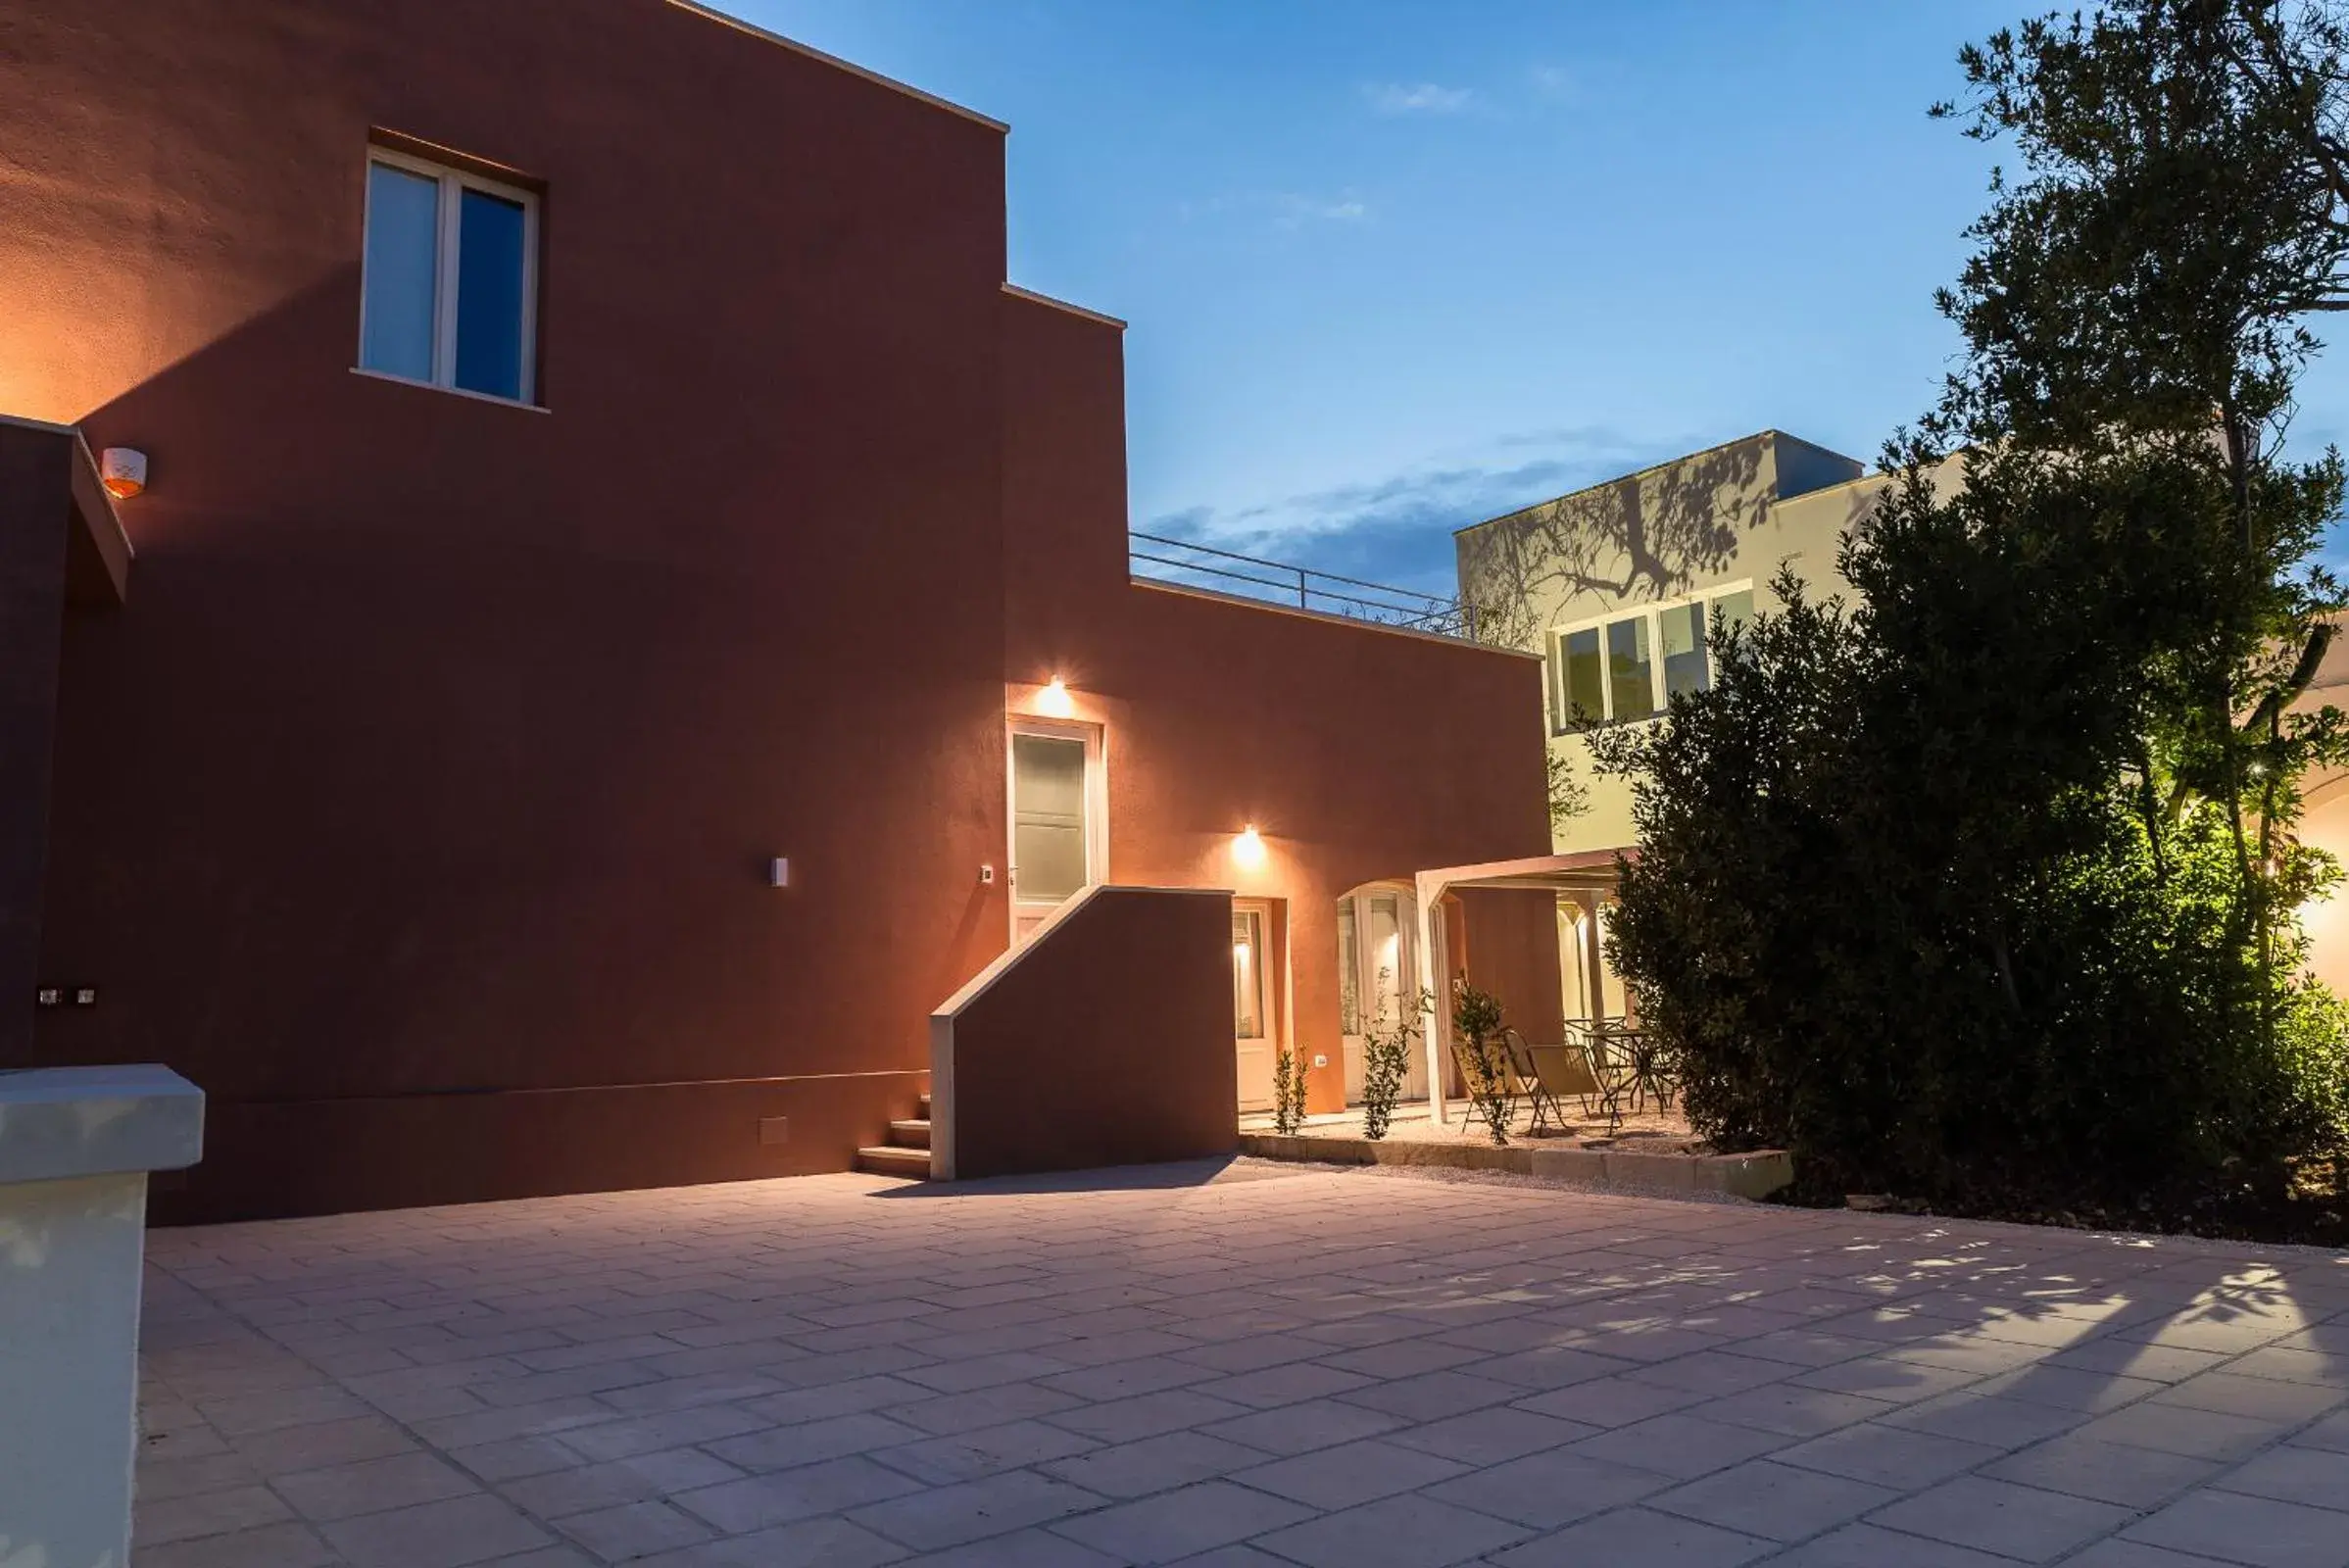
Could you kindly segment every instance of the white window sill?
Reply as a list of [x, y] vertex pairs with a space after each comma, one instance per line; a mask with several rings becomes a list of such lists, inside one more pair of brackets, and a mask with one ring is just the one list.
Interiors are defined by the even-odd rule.
[[545, 414], [552, 412], [543, 405], [359, 367], [352, 367], [351, 373], [374, 380], [435, 392], [511, 409]]

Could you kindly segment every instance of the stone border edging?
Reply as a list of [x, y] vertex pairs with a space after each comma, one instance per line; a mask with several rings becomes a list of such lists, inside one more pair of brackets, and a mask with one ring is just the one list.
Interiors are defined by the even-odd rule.
[[1726, 1154], [1640, 1152], [1582, 1147], [1493, 1146], [1250, 1133], [1241, 1135], [1241, 1152], [1258, 1157], [1292, 1161], [1438, 1167], [1503, 1172], [1590, 1184], [1623, 1184], [1654, 1189], [1714, 1193], [1752, 1200], [1764, 1198], [1792, 1182], [1791, 1158], [1784, 1150]]

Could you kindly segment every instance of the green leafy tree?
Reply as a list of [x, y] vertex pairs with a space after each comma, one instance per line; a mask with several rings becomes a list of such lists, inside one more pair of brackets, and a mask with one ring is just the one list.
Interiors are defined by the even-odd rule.
[[1587, 812], [1590, 804], [1588, 786], [1576, 776], [1570, 760], [1560, 752], [1552, 750], [1545, 757], [1546, 786], [1549, 820], [1554, 833], [1576, 817]]
[[2154, 832], [2197, 798], [2224, 802], [2236, 864], [2236, 916], [2261, 946], [2273, 984], [2276, 929], [2289, 884], [2267, 874], [2296, 810], [2296, 779], [2341, 748], [2337, 717], [2293, 713], [2334, 638], [2339, 587], [2310, 557], [2340, 505], [2338, 462], [2294, 466], [2280, 460], [2296, 378], [2318, 347], [2310, 318], [2349, 308], [2349, 34], [2335, 6], [2307, 0], [2128, 0], [2082, 15], [2038, 19], [1960, 51], [1971, 98], [1935, 109], [1983, 141], [2013, 140], [2025, 158], [2020, 181], [1994, 180], [1991, 207], [1971, 230], [1981, 247], [1939, 305], [1963, 329], [1972, 353], [1929, 428], [1931, 438], [2091, 455], [2152, 442], [2223, 488], [2217, 504], [2233, 551], [2200, 632], [2178, 647], [2160, 711], [2146, 715], [2145, 783], [2161, 805]]
[[2019, 147], [2024, 177], [1996, 180], [1964, 276], [1939, 298], [1971, 351], [1933, 416], [1887, 448], [1888, 487], [1839, 556], [1856, 601], [1818, 603], [1782, 577], [1784, 612], [1721, 636], [1713, 688], [1675, 699], [1668, 724], [1598, 737], [1600, 765], [1632, 774], [1640, 846], [1614, 928], [1618, 963], [1686, 1065], [1691, 1119], [1726, 1146], [1789, 1145], [1814, 1192], [1888, 1190], [1976, 1207], [2133, 1209], [2169, 1220], [2281, 1200], [2295, 1163], [2344, 1142], [2341, 1008], [2310, 979], [2292, 908], [2326, 886], [2337, 868], [2292, 839], [2303, 773], [2343, 754], [2340, 715], [2299, 704], [2327, 649], [2339, 592], [2312, 556], [2343, 499], [2339, 460], [2289, 464], [2280, 451], [2294, 378], [2316, 346], [2303, 322], [2349, 300], [2349, 235], [2332, 133], [2349, 83], [2331, 12], [2250, 0], [2120, 0], [2085, 17], [2033, 22], [1964, 50], [1970, 131]]

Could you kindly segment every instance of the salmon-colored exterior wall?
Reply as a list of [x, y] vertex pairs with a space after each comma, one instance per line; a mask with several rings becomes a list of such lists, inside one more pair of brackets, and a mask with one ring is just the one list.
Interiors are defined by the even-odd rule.
[[[1336, 1085], [1333, 899], [1355, 881], [1543, 849], [1538, 666], [1530, 660], [1127, 585], [1121, 371], [1115, 327], [1004, 292], [1001, 127], [663, 0], [90, 0], [15, 16], [0, 138], [21, 176], [0, 183], [0, 408], [149, 453], [151, 489], [122, 512], [138, 554], [125, 608], [64, 625], [40, 972], [101, 988], [98, 1006], [44, 1014], [18, 1064], [162, 1059], [200, 1083], [218, 1106], [207, 1161], [155, 1205], [166, 1219], [269, 1213], [842, 1167], [919, 1093], [929, 1012], [1006, 942], [1004, 795], [1006, 698], [1059, 670], [1109, 725], [1110, 876], [1286, 898], [1297, 1033], [1331, 1057], [1316, 1102]], [[366, 149], [388, 134], [455, 149], [541, 189], [539, 410], [355, 374]], [[1234, 873], [1229, 838], [1253, 819], [1272, 849], [1260, 872]], [[450, 1159], [445, 1149], [485, 1139], [505, 1155]]]
[[[1533, 658], [1128, 581], [1121, 337], [1118, 325], [1011, 293], [1006, 296], [1006, 664], [1013, 708], [1033, 710], [1037, 690], [1059, 674], [1080, 716], [1104, 725], [1107, 757], [1111, 882], [1231, 887], [1239, 896], [1284, 900], [1292, 986], [1288, 1023], [1308, 1059], [1308, 1109], [1344, 1106], [1336, 901], [1354, 887], [1426, 869], [1547, 853], [1540, 665]], [[1261, 867], [1244, 867], [1233, 856], [1234, 837], [1252, 822], [1267, 849]]]
[[0, 1064], [26, 1056], [32, 1048], [33, 1010], [23, 1004], [38, 987], [39, 933], [45, 867], [45, 826], [51, 792], [52, 752], [70, 534], [72, 465], [77, 456], [71, 433], [0, 421], [0, 995], [15, 999], [0, 1014]]
[[1455, 968], [1502, 1004], [1504, 1021], [1531, 1042], [1551, 1043], [1564, 1039], [1560, 948], [1555, 896], [1540, 891], [1468, 888], [1454, 893], [1462, 913], [1460, 946], [1454, 949]]

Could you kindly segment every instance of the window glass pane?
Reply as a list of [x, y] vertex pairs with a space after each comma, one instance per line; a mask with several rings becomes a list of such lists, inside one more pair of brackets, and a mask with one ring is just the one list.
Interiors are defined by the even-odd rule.
[[439, 181], [377, 163], [369, 163], [364, 253], [362, 368], [422, 380], [433, 377]]
[[1664, 611], [1660, 616], [1666, 694], [1704, 691], [1709, 683], [1706, 648], [1706, 605], [1694, 604]]
[[1387, 1021], [1400, 1013], [1404, 992], [1410, 977], [1405, 974], [1399, 901], [1394, 896], [1375, 896], [1369, 901], [1368, 935], [1370, 944], [1371, 1012], [1373, 1021]]
[[1561, 728], [1582, 721], [1595, 722], [1605, 718], [1602, 666], [1598, 631], [1594, 628], [1567, 634], [1563, 639], [1559, 719]]
[[1739, 626], [1752, 619], [1754, 614], [1754, 599], [1750, 589], [1715, 598], [1708, 608], [1708, 612], [1717, 611], [1730, 627]]
[[1355, 906], [1353, 899], [1340, 901], [1338, 908], [1339, 952], [1339, 973], [1341, 992], [1342, 1035], [1358, 1035], [1363, 1032], [1360, 1015], [1359, 958]]
[[1646, 615], [1609, 623], [1605, 629], [1609, 685], [1612, 702], [1611, 716], [1618, 721], [1648, 716], [1655, 710], [1649, 627]]
[[1234, 949], [1234, 994], [1237, 1039], [1263, 1039], [1261, 954], [1259, 915], [1251, 912], [1235, 912], [1233, 919]]
[[1058, 902], [1082, 890], [1088, 883], [1084, 741], [1071, 738], [1015, 733], [1013, 737], [1014, 896], [1022, 902]]
[[462, 194], [458, 267], [456, 385], [467, 390], [517, 399], [523, 394], [523, 295], [527, 216], [522, 204], [468, 187]]

